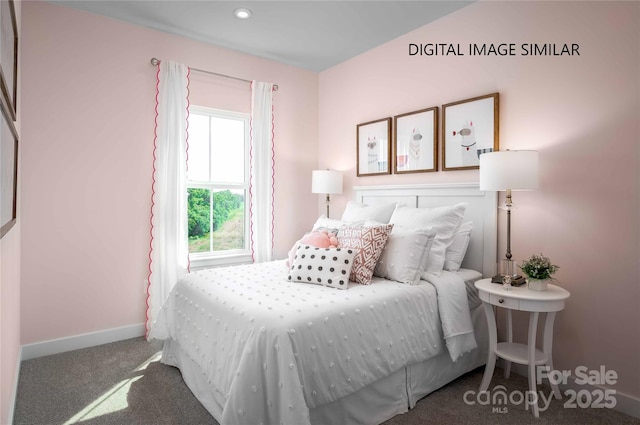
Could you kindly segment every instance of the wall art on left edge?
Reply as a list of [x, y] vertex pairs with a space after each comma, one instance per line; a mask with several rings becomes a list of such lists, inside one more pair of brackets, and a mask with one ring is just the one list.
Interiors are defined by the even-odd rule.
[[15, 224], [17, 216], [17, 203], [18, 149], [18, 135], [14, 125], [9, 116], [6, 105], [3, 101], [1, 107], [0, 128], [0, 238], [4, 236], [11, 228]]
[[16, 22], [15, 4], [13, 0], [0, 2], [0, 89], [8, 107], [7, 110], [12, 121], [16, 121], [17, 105], [17, 89], [18, 45], [18, 36]]
[[364, 176], [390, 174], [391, 170], [390, 162], [391, 156], [391, 117], [381, 119], [357, 125], [357, 176]]

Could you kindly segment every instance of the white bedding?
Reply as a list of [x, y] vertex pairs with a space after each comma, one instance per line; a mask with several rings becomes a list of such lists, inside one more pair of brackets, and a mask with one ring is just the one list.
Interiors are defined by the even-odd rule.
[[469, 304], [467, 298], [467, 291], [464, 279], [455, 273], [447, 271], [442, 271], [440, 275], [435, 275], [430, 273], [426, 273], [429, 281], [437, 290], [438, 305], [442, 326], [443, 334], [451, 359], [455, 362], [461, 355], [474, 349], [477, 347], [469, 312]]
[[[196, 368], [207, 382], [207, 388], [191, 388], [219, 422], [226, 424], [266, 423], [309, 424], [309, 409], [337, 400], [379, 380], [404, 367], [434, 357], [445, 350], [440, 315], [444, 322], [464, 326], [464, 320], [450, 315], [470, 315], [456, 308], [460, 301], [443, 302], [445, 289], [438, 299], [433, 285], [423, 281], [418, 285], [407, 285], [376, 278], [372, 285], [352, 285], [345, 291], [314, 285], [286, 281], [286, 268], [283, 261], [207, 270], [191, 274], [176, 285], [161, 311], [150, 336], [179, 344], [180, 356], [163, 355], [163, 362], [179, 367]], [[466, 294], [463, 281], [462, 291], [454, 290], [458, 297]]]
[[478, 280], [483, 278], [482, 274], [475, 270], [461, 268], [455, 273], [464, 279], [467, 292], [467, 298], [469, 306], [469, 310], [474, 311], [477, 307], [482, 305], [482, 302], [479, 297], [478, 291], [474, 284]]

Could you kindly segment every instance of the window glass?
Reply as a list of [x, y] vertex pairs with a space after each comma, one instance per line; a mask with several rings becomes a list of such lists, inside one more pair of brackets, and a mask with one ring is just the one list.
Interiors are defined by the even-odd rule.
[[191, 107], [189, 117], [188, 183], [188, 215], [189, 253], [199, 257], [229, 255], [233, 253], [246, 254], [248, 243], [248, 214], [246, 208], [249, 190], [248, 183], [248, 130], [249, 118], [247, 114], [234, 113], [196, 107]]
[[209, 117], [191, 113], [189, 117], [188, 140], [188, 160], [187, 179], [193, 181], [209, 181], [209, 159]]
[[244, 134], [245, 129], [243, 121], [218, 118], [212, 118], [211, 123], [212, 145], [211, 165], [211, 180], [221, 182], [236, 182], [244, 180], [245, 168], [244, 159], [245, 155]]
[[207, 252], [211, 250], [211, 200], [210, 195], [211, 193], [209, 189], [193, 188], [188, 188], [188, 223], [189, 245], [189, 252]]

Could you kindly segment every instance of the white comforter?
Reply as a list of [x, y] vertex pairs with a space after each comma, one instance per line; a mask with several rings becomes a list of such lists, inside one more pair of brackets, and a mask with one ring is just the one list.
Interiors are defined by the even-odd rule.
[[[152, 329], [151, 338], [176, 340], [186, 358], [200, 369], [211, 387], [192, 389], [197, 396], [206, 393], [220, 408], [214, 415], [222, 424], [309, 424], [309, 409], [343, 397], [386, 376], [403, 367], [435, 356], [444, 349], [439, 313], [447, 315], [446, 323], [461, 323], [450, 315], [469, 314], [443, 302], [446, 291], [441, 288], [438, 301], [434, 287], [426, 282], [413, 286], [379, 279], [372, 285], [350, 285], [348, 291], [286, 281], [286, 268], [283, 261], [265, 263], [207, 270], [190, 274], [175, 286]], [[181, 367], [179, 360], [163, 357], [163, 362]]]

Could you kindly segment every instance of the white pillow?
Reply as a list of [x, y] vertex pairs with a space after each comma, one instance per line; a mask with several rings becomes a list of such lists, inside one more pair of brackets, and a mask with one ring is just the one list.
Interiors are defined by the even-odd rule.
[[288, 280], [297, 282], [317, 284], [342, 289], [347, 289], [350, 275], [356, 253], [356, 250], [347, 248], [320, 248], [309, 245], [299, 244], [289, 271]]
[[452, 206], [447, 206], [432, 208], [415, 208], [404, 205], [398, 205], [395, 210], [390, 220], [391, 224], [402, 226], [414, 229], [431, 229], [435, 234], [431, 248], [428, 257], [426, 271], [438, 275], [442, 272], [445, 260], [445, 253], [447, 248], [451, 243], [454, 235], [461, 223], [467, 207], [468, 203], [459, 203]]
[[415, 230], [400, 226], [394, 226], [380, 257], [374, 271], [374, 275], [385, 278], [408, 284], [417, 284], [421, 278], [421, 274], [425, 269], [427, 259], [435, 234], [428, 230]]
[[396, 203], [383, 204], [379, 205], [367, 205], [352, 201], [349, 201], [346, 206], [341, 219], [342, 221], [353, 222], [367, 220], [373, 220], [381, 223], [388, 224], [391, 217], [396, 207]]
[[454, 236], [452, 242], [447, 249], [445, 255], [445, 261], [443, 269], [445, 270], [454, 272], [459, 270], [466, 254], [468, 247], [473, 227], [473, 222], [467, 222], [462, 224], [461, 224]]
[[341, 220], [331, 219], [323, 215], [321, 215], [314, 224], [312, 230], [316, 230], [320, 228], [331, 229], [336, 229], [336, 230], [345, 225], [352, 224]]

